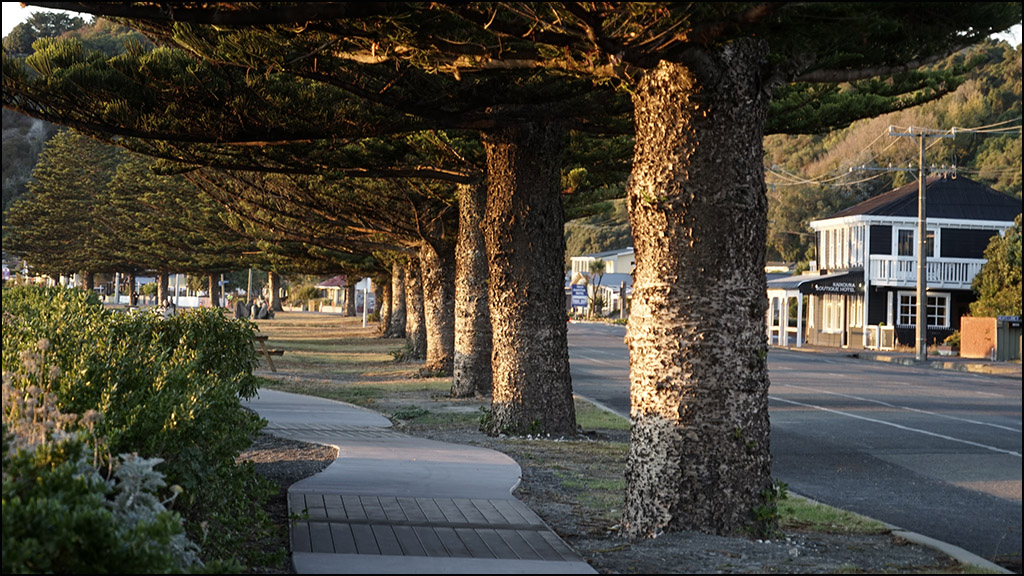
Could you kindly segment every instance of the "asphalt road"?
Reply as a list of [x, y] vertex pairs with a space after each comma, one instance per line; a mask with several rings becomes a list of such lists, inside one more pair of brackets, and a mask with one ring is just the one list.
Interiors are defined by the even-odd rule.
[[[959, 546], [985, 558], [1021, 554], [1022, 518], [1021, 495], [1022, 444], [1021, 387], [1020, 378], [944, 371], [854, 359], [841, 352], [827, 354], [773, 349], [769, 355], [773, 475], [799, 494]], [[574, 322], [569, 328], [569, 343], [574, 391], [621, 414], [629, 415], [628, 353], [623, 341], [625, 327]]]

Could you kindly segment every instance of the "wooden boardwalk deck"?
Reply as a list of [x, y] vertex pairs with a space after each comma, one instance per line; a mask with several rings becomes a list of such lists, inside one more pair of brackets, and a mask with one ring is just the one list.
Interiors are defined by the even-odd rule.
[[310, 494], [292, 494], [290, 498], [290, 510], [306, 510], [306, 517], [292, 525], [292, 545], [295, 552], [455, 558], [507, 559], [559, 561], [581, 561], [579, 556], [551, 531], [535, 513], [518, 500], [377, 497]]

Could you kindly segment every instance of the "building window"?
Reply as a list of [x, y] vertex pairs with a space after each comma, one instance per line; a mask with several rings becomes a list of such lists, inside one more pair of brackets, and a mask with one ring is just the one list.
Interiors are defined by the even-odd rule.
[[836, 295], [824, 295], [822, 298], [822, 316], [823, 320], [822, 333], [841, 333], [843, 330], [843, 297]]
[[849, 312], [850, 316], [849, 323], [852, 328], [863, 328], [864, 310], [864, 299], [862, 295], [855, 295], [850, 297], [850, 308]]
[[[897, 256], [916, 256], [915, 241], [916, 235], [915, 230], [909, 229], [903, 229], [898, 231], [897, 252]], [[933, 258], [935, 251], [935, 230], [928, 230], [926, 233], [926, 255]]]
[[[927, 319], [929, 328], [950, 328], [950, 294], [927, 294]], [[904, 326], [916, 326], [917, 312], [917, 300], [916, 294], [909, 292], [900, 292], [898, 306], [898, 324]]]
[[897, 256], [914, 256], [915, 252], [914, 247], [914, 237], [915, 235], [913, 230], [902, 229], [898, 231], [898, 235]]
[[850, 267], [859, 267], [864, 265], [865, 237], [865, 227], [859, 226], [853, 229], [853, 241]]

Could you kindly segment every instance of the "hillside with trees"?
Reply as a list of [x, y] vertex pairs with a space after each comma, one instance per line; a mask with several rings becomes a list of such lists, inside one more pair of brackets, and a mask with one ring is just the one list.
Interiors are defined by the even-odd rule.
[[[813, 256], [813, 238], [808, 223], [916, 179], [915, 173], [888, 169], [916, 165], [917, 152], [911, 142], [888, 136], [889, 126], [943, 128], [983, 128], [980, 132], [964, 133], [953, 139], [941, 139], [928, 149], [928, 164], [955, 170], [957, 174], [982, 182], [1001, 192], [1021, 198], [1021, 50], [1006, 43], [993, 41], [971, 48], [944, 61], [938, 69], [977, 59], [982, 61], [955, 91], [932, 103], [856, 122], [847, 127], [822, 134], [802, 135], [775, 134], [765, 138], [765, 169], [769, 190], [768, 261], [805, 262]], [[612, 202], [607, 211], [566, 222], [567, 260], [573, 256], [625, 247], [633, 243], [623, 202]]]
[[[66, 37], [78, 38], [86, 49], [99, 51], [111, 55], [122, 53], [128, 45], [146, 43], [145, 39], [136, 32], [105, 19], [98, 19], [88, 22], [82, 18], [69, 16], [64, 14], [40, 12], [32, 15], [26, 21], [15, 26], [9, 34], [3, 38], [3, 50], [9, 54], [27, 55], [33, 52], [32, 44], [40, 39]], [[2, 198], [3, 224], [7, 224], [7, 210], [11, 203], [26, 192], [28, 183], [44, 145], [58, 131], [56, 125], [20, 114], [4, 108], [2, 118], [3, 149], [2, 168]]]
[[[978, 59], [983, 61], [955, 91], [936, 101], [914, 108], [856, 122], [846, 128], [819, 135], [773, 135], [765, 139], [766, 178], [769, 185], [769, 259], [793, 262], [810, 260], [813, 240], [808, 223], [916, 179], [917, 149], [911, 141], [888, 136], [889, 126], [896, 126], [898, 131], [910, 126], [947, 130], [954, 128], [979, 130], [961, 133], [954, 138], [931, 141], [927, 151], [927, 164], [982, 182], [1001, 192], [1021, 199], [1021, 50], [1000, 42], [988, 42], [958, 54], [940, 64], [940, 68]], [[912, 165], [916, 171], [905, 170]]]

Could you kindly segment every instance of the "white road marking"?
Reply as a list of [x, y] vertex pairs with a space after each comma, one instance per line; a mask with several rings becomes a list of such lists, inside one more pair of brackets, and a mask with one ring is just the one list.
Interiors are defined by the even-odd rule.
[[1020, 458], [1022, 457], [1020, 453], [949, 436], [909, 427], [889, 422], [810, 404], [800, 402], [776, 397], [771, 397], [775, 400], [786, 403], [819, 410], [835, 414], [891, 427], [905, 431], [911, 432], [972, 446]]
[[872, 403], [888, 407], [947, 419], [977, 425], [990, 427], [1012, 432], [1022, 433], [1021, 427], [1016, 428], [948, 415], [935, 412], [897, 405], [884, 401], [871, 399], [853, 395], [845, 394], [823, 390], [790, 384], [780, 384], [777, 386], [803, 390], [815, 393], [830, 395], [857, 400], [868, 403]]

